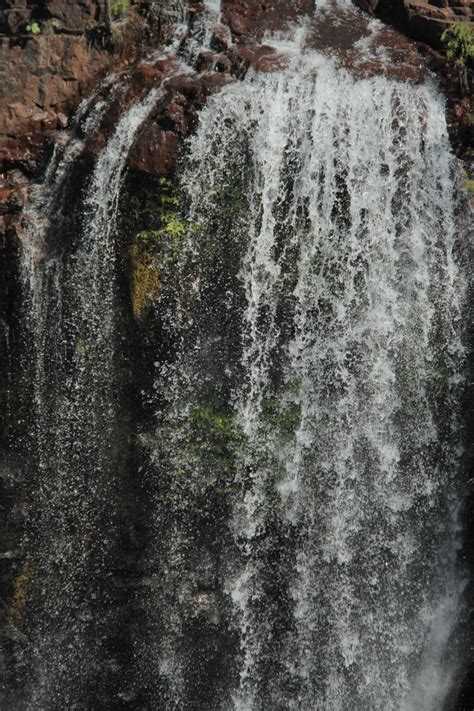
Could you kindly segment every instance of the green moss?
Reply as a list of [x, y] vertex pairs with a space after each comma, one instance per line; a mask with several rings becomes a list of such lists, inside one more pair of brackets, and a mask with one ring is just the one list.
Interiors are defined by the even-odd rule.
[[137, 434], [136, 440], [138, 445], [141, 449], [147, 450], [151, 450], [155, 447], [156, 443], [156, 436], [154, 432], [142, 432]]
[[125, 14], [128, 9], [129, 5], [129, 0], [115, 0], [111, 6], [111, 12], [113, 19], [117, 19], [121, 17]]
[[468, 192], [471, 197], [474, 197], [474, 179], [466, 179], [465, 182], [466, 187]]
[[173, 181], [162, 177], [158, 181], [150, 179], [141, 195], [133, 194], [126, 199], [126, 204], [122, 206], [123, 217], [122, 222], [124, 231], [136, 230], [137, 224], [145, 227], [136, 233], [128, 247], [130, 294], [133, 316], [138, 319], [143, 317], [151, 303], [155, 301], [161, 293], [167, 273], [171, 272], [179, 257], [185, 239], [196, 232], [197, 226], [181, 216], [181, 200], [174, 187]]
[[289, 441], [293, 436], [300, 422], [301, 413], [299, 404], [292, 402], [288, 402], [275, 398], [267, 398], [262, 401], [261, 410], [261, 417], [264, 428], [275, 431], [281, 443], [283, 444]]
[[87, 352], [87, 348], [86, 343], [83, 339], [78, 339], [75, 344], [74, 353], [76, 360], [83, 360], [86, 356]]
[[214, 403], [209, 404], [202, 404], [194, 406], [190, 411], [188, 418], [193, 428], [202, 432], [213, 435], [215, 437], [224, 437], [231, 441], [238, 439], [235, 419], [235, 415], [224, 410], [221, 405]]
[[160, 465], [161, 489], [162, 500], [168, 511], [172, 511], [177, 515], [193, 513], [201, 516], [216, 515], [225, 508], [236, 485], [237, 454], [242, 450], [244, 438], [233, 413], [224, 407], [219, 401], [195, 402], [184, 414], [168, 417], [162, 427], [156, 433], [153, 448], [158, 454], [157, 459]]

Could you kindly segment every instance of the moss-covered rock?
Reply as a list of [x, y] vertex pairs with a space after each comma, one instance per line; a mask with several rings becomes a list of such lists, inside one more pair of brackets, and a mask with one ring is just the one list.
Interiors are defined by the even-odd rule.
[[[178, 260], [184, 238], [195, 231], [195, 226], [183, 216], [182, 200], [173, 180], [169, 178], [143, 178], [144, 190], [135, 192], [125, 198], [122, 208], [126, 232], [135, 231], [132, 241], [128, 246], [128, 269], [131, 309], [135, 319], [142, 318], [151, 304], [156, 300], [162, 291], [164, 274]], [[142, 226], [146, 227], [137, 232], [136, 228]]]

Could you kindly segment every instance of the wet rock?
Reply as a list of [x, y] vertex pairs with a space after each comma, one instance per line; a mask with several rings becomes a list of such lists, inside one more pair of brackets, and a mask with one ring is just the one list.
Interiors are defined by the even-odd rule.
[[330, 10], [320, 13], [311, 23], [307, 41], [307, 47], [316, 49], [334, 58], [357, 77], [363, 78], [376, 75], [382, 75], [392, 79], [414, 83], [421, 83], [428, 76], [426, 63], [415, 44], [399, 33], [383, 25], [375, 29], [369, 25], [368, 19], [362, 14], [352, 10], [340, 9], [336, 12]]
[[195, 67], [198, 72], [213, 71], [218, 71], [222, 73], [230, 73], [232, 70], [232, 62], [226, 54], [220, 53], [216, 53], [213, 51], [209, 50], [200, 52], [195, 63]]
[[4, 215], [19, 212], [22, 210], [25, 200], [25, 194], [24, 189], [3, 187], [0, 186], [0, 215]]
[[40, 157], [44, 144], [45, 137], [43, 132], [33, 132], [13, 137], [9, 136], [0, 141], [0, 171], [12, 169], [19, 169], [23, 172], [30, 175], [34, 174], [37, 170]]
[[236, 0], [223, 0], [222, 7], [222, 20], [237, 38], [246, 41], [255, 40], [260, 41], [266, 32], [279, 31], [287, 29], [289, 25], [296, 22], [301, 15], [311, 16], [314, 8], [314, 0], [295, 0], [291, 2], [284, 0]]
[[417, 38], [439, 47], [441, 46], [440, 35], [456, 21], [456, 15], [450, 7], [440, 7], [416, 0], [407, 0], [405, 5], [410, 33]]
[[206, 102], [210, 96], [233, 79], [220, 73], [205, 73], [198, 75], [173, 75], [166, 83], [166, 92], [149, 119], [144, 122], [130, 151], [128, 161], [130, 167], [150, 174], [165, 175], [173, 170], [182, 140], [188, 136], [197, 120], [198, 111]]
[[455, 23], [474, 23], [474, 4], [472, 0], [434, 0], [430, 3], [423, 0], [353, 0], [361, 9], [392, 24], [406, 32], [413, 38], [428, 43], [436, 48], [442, 48], [441, 34]]
[[87, 145], [86, 152], [90, 154], [97, 154], [105, 145], [120, 118], [132, 104], [144, 97], [151, 89], [160, 87], [165, 79], [175, 71], [176, 63], [171, 60], [160, 60], [152, 64], [148, 63], [140, 64], [118, 75], [114, 84], [105, 88], [103, 92], [98, 94], [96, 98], [97, 101], [105, 99], [108, 103], [107, 109], [101, 121], [99, 130], [91, 142]]
[[151, 124], [144, 128], [134, 145], [130, 153], [128, 161], [129, 166], [133, 168], [147, 173], [159, 175], [166, 175], [171, 171], [175, 164], [177, 156], [178, 146], [178, 138], [175, 132], [164, 130], [157, 124]]
[[228, 50], [233, 44], [232, 35], [229, 27], [219, 22], [214, 28], [211, 40], [211, 47], [218, 52], [224, 52]]
[[207, 590], [193, 590], [186, 599], [185, 612], [191, 618], [201, 617], [205, 618], [208, 624], [218, 625], [220, 617], [217, 601], [217, 596], [215, 592]]
[[288, 57], [269, 45], [260, 45], [243, 43], [239, 43], [235, 48], [234, 56], [241, 62], [240, 66], [251, 67], [257, 71], [268, 72], [281, 71], [288, 63]]

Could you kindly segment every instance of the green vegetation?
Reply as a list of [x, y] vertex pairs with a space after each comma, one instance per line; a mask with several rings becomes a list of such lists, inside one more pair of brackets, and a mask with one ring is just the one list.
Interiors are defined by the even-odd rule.
[[113, 19], [117, 19], [121, 17], [125, 14], [128, 9], [129, 5], [129, 0], [115, 0], [111, 6], [111, 12]]
[[86, 342], [82, 339], [78, 339], [75, 344], [74, 353], [76, 360], [82, 360], [86, 358], [87, 353], [87, 349]]
[[205, 402], [196, 402], [185, 413], [168, 417], [163, 425], [155, 435], [140, 435], [140, 447], [159, 450], [160, 475], [162, 479], [160, 488], [166, 508], [173, 511], [178, 515], [192, 512], [197, 515], [215, 515], [217, 511], [224, 509], [235, 486], [236, 478], [237, 453], [241, 451], [244, 443], [244, 436], [235, 420], [235, 415], [217, 400]]
[[464, 68], [468, 62], [474, 58], [474, 29], [469, 25], [465, 23], [457, 23], [442, 33], [441, 40], [446, 45], [447, 51], [447, 56], [449, 60], [454, 62], [459, 68]]
[[277, 434], [279, 439], [282, 444], [291, 440], [300, 422], [300, 406], [296, 403], [288, 403], [276, 398], [268, 398], [263, 400], [262, 404], [261, 417], [265, 427], [274, 430]]
[[206, 404], [198, 404], [191, 408], [189, 412], [188, 420], [195, 434], [199, 433], [204, 436], [208, 441], [212, 441], [216, 444], [227, 447], [241, 444], [242, 440], [242, 435], [236, 424], [234, 413], [230, 412], [218, 401], [214, 401]]
[[128, 215], [126, 221], [132, 227], [139, 222], [146, 222], [151, 226], [136, 233], [128, 249], [130, 265], [130, 290], [132, 309], [135, 319], [143, 316], [147, 308], [161, 293], [163, 284], [161, 276], [166, 268], [177, 261], [185, 237], [196, 232], [197, 226], [179, 215], [180, 199], [174, 192], [173, 182], [166, 178], [159, 178], [158, 198], [147, 193], [143, 201], [135, 197], [129, 200], [127, 207]]
[[36, 35], [41, 33], [41, 29], [40, 25], [36, 22], [35, 21], [31, 21], [26, 24], [25, 29], [26, 32], [33, 35]]
[[[130, 294], [133, 314], [135, 318], [141, 317], [149, 304], [157, 298], [161, 289], [158, 267], [153, 252], [149, 251], [146, 243], [142, 239], [142, 233], [140, 233], [129, 248], [130, 270]], [[147, 234], [147, 239], [151, 236]]]
[[146, 450], [152, 450], [156, 444], [156, 436], [154, 432], [141, 432], [137, 434], [136, 440], [137, 444], [141, 449]]

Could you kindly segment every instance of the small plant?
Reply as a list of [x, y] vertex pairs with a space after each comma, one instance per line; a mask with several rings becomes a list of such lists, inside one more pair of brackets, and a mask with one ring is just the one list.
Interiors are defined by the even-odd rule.
[[115, 0], [111, 6], [111, 13], [114, 19], [117, 19], [123, 16], [128, 9], [129, 5], [129, 0]]
[[178, 260], [186, 239], [196, 234], [199, 228], [198, 224], [190, 221], [181, 215], [179, 195], [175, 194], [173, 182], [166, 178], [159, 178], [158, 195], [144, 195], [136, 205], [133, 199], [128, 201], [127, 210], [148, 224], [147, 228], [135, 234], [132, 243], [128, 248], [130, 271], [131, 302], [134, 317], [138, 319], [146, 313], [147, 309], [160, 294], [170, 269]]
[[465, 23], [457, 23], [442, 33], [441, 40], [446, 46], [446, 53], [448, 60], [452, 61], [458, 69], [460, 85], [462, 93], [466, 95], [470, 93], [469, 83], [468, 66], [474, 59], [474, 29], [469, 25]]
[[25, 29], [26, 32], [33, 35], [36, 35], [41, 33], [41, 29], [39, 24], [35, 21], [31, 21], [26, 24]]
[[465, 67], [468, 61], [474, 59], [474, 29], [469, 25], [465, 23], [457, 23], [442, 33], [441, 40], [447, 47], [447, 58], [461, 68]]

